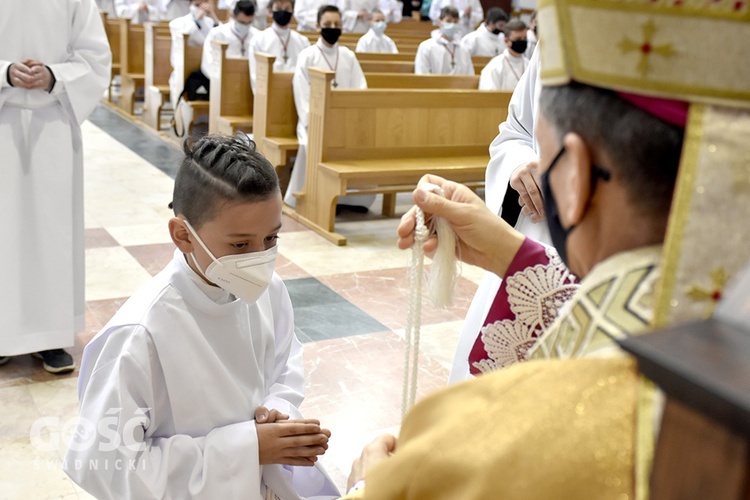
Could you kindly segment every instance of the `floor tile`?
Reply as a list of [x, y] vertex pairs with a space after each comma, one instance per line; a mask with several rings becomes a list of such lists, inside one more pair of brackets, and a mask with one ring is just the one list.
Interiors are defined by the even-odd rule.
[[62, 462], [58, 454], [54, 451], [41, 450], [30, 443], [27, 438], [22, 440], [0, 443], [0, 498], [6, 499], [28, 499], [41, 500], [65, 498], [72, 498], [76, 493], [73, 484], [62, 470]]
[[158, 244], [173, 244], [167, 225], [167, 220], [154, 223], [146, 224], [133, 224], [121, 226], [108, 226], [107, 230], [120, 245], [127, 247], [134, 246]]
[[149, 280], [150, 275], [126, 249], [119, 247], [87, 249], [86, 254], [86, 300], [99, 300], [131, 296], [133, 292]]
[[125, 248], [138, 262], [146, 270], [153, 276], [157, 274], [166, 267], [166, 265], [173, 259], [175, 248], [174, 244], [170, 241], [169, 243], [129, 246]]
[[0, 402], [2, 402], [2, 419], [0, 419], [0, 441], [11, 441], [19, 439], [28, 439], [30, 430], [33, 424], [40, 416], [32, 397], [27, 384], [23, 386], [17, 386], [0, 388]]
[[316, 341], [382, 331], [387, 328], [314, 278], [302, 278], [285, 281], [294, 309], [296, 329], [302, 332], [300, 340]]
[[85, 248], [96, 248], [103, 247], [118, 246], [118, 243], [107, 230], [100, 228], [90, 228], [85, 230]]

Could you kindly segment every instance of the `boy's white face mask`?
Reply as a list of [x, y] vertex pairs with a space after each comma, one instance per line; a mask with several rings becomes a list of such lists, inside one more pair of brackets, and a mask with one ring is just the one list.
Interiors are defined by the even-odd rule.
[[186, 226], [213, 261], [203, 272], [193, 252], [191, 255], [196, 266], [203, 274], [210, 281], [249, 304], [254, 304], [267, 289], [271, 281], [275, 265], [277, 245], [265, 251], [242, 254], [224, 256], [217, 259], [207, 247], [187, 220], [184, 220]]

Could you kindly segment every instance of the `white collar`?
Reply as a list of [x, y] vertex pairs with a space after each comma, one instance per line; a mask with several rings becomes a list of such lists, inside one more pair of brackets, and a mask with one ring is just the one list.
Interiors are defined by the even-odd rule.
[[485, 24], [483, 24], [477, 29], [481, 30], [482, 36], [484, 36], [488, 38], [493, 41], [499, 41], [502, 34], [502, 31], [496, 35], [496, 34], [492, 33], [489, 29], [488, 30]]
[[229, 292], [217, 286], [208, 284], [188, 263], [187, 259], [193, 258], [177, 250], [181, 256], [178, 260], [186, 273], [191, 280], [198, 288], [201, 292], [214, 302], [218, 304], [226, 304], [235, 300], [235, 297]]
[[339, 46], [338, 42], [331, 47], [329, 47], [320, 37], [315, 44], [327, 55], [335, 55], [338, 50]]
[[291, 30], [290, 26], [288, 25], [284, 27], [279, 26], [274, 22], [271, 27], [278, 33], [284, 35], [290, 32]]
[[457, 45], [455, 41], [456, 40], [450, 40], [450, 41], [444, 38], [441, 33], [441, 35], [437, 38], [437, 42], [440, 44], [448, 46], [449, 45]]

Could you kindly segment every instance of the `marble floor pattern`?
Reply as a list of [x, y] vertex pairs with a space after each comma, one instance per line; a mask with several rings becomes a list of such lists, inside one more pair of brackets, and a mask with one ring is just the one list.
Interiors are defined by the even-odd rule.
[[[306, 374], [306, 399], [301, 408], [305, 416], [317, 418], [334, 433], [322, 462], [342, 490], [352, 461], [371, 438], [383, 431], [397, 432], [400, 421], [401, 390], [403, 381], [403, 336], [407, 312], [409, 253], [395, 248], [397, 219], [382, 218], [376, 211], [366, 215], [339, 217], [336, 230], [349, 238], [348, 246], [337, 247], [285, 216], [279, 246], [277, 272], [285, 280], [294, 304], [297, 334], [304, 346]], [[172, 214], [168, 207], [180, 152], [172, 143], [122, 119], [102, 105], [83, 126], [85, 161], [86, 291], [87, 299], [86, 324], [71, 350], [79, 366], [84, 345], [103, 327], [128, 296], [172, 259], [173, 248], [165, 224]], [[77, 371], [67, 376], [54, 376], [42, 371], [39, 360], [21, 355], [0, 368], [0, 499], [64, 499], [91, 498], [59, 469], [77, 410]], [[445, 385], [461, 323], [482, 274], [479, 269], [464, 266], [457, 288], [455, 306], [442, 311], [425, 305], [418, 396], [423, 396]], [[409, 195], [399, 196], [399, 214], [409, 208]]]

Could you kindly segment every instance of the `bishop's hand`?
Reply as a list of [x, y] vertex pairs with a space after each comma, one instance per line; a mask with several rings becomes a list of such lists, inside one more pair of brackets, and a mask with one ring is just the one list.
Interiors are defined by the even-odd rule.
[[328, 441], [331, 434], [328, 429], [321, 428], [318, 420], [308, 419], [290, 420], [256, 425], [256, 431], [258, 436], [259, 452], [259, 461], [261, 465], [268, 464], [278, 464], [298, 466], [313, 466], [319, 456], [324, 454], [328, 447]]
[[384, 434], [379, 436], [367, 445], [363, 450], [359, 458], [354, 461], [350, 475], [348, 479], [347, 490], [351, 489], [358, 481], [365, 479], [367, 473], [372, 467], [386, 459], [395, 451], [397, 444], [397, 438], [389, 434]]

